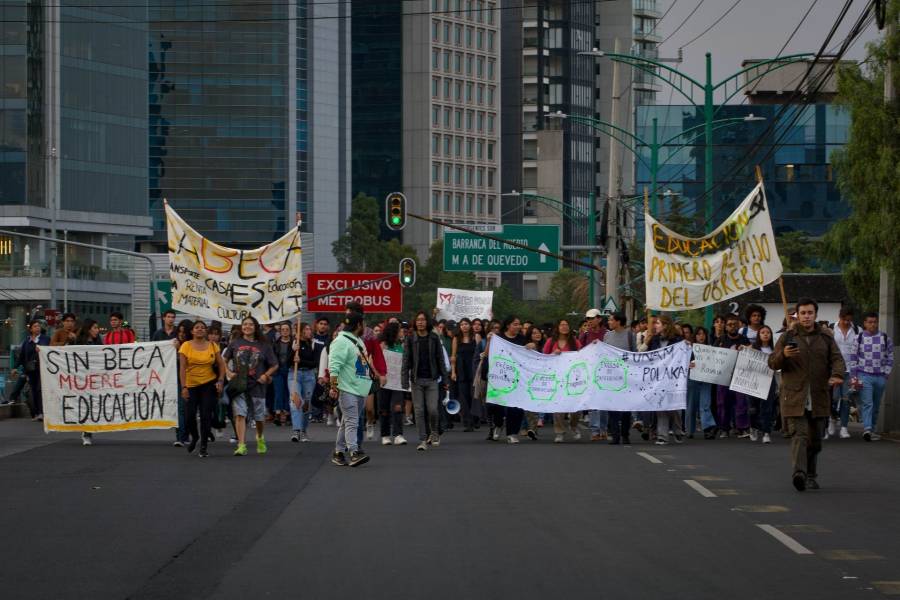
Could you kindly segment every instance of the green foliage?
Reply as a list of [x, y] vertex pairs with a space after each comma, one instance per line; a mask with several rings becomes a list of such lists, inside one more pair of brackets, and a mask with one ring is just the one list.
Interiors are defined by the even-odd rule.
[[[849, 112], [851, 123], [847, 145], [832, 156], [842, 197], [853, 207], [850, 217], [834, 224], [825, 238], [826, 255], [843, 266], [845, 282], [856, 303], [865, 308], [876, 308], [880, 268], [886, 268], [900, 281], [900, 156], [900, 109], [897, 102], [886, 106], [883, 95], [885, 68], [889, 56], [896, 62], [900, 46], [900, 34], [869, 45], [867, 66], [852, 65], [840, 69], [838, 79], [839, 104]], [[888, 19], [897, 20], [900, 1], [893, 0], [888, 7]], [[893, 70], [894, 86], [900, 86], [900, 67]]]
[[347, 222], [345, 233], [333, 243], [333, 253], [338, 263], [340, 272], [394, 272], [398, 270], [400, 259], [415, 256], [414, 248], [401, 244], [396, 239], [385, 241], [380, 239], [380, 226], [384, 217], [380, 210], [378, 201], [374, 198], [360, 193], [353, 199], [350, 216]]
[[791, 231], [776, 236], [776, 246], [785, 272], [792, 273], [815, 272], [822, 272], [821, 266], [816, 266], [823, 254], [823, 243], [818, 240], [812, 240], [803, 231]]
[[[588, 308], [589, 292], [589, 278], [585, 273], [563, 268], [553, 276], [545, 299], [541, 304], [541, 318], [540, 322], [555, 321], [562, 318], [575, 319], [581, 319]], [[577, 313], [579, 317], [574, 317], [571, 313]]]
[[411, 288], [404, 289], [404, 302], [405, 312], [410, 314], [419, 310], [424, 310], [430, 314], [436, 304], [437, 288], [444, 287], [475, 290], [482, 288], [474, 274], [470, 272], [444, 272], [443, 267], [443, 240], [436, 240], [429, 249], [429, 256], [427, 261], [419, 266], [415, 285]]

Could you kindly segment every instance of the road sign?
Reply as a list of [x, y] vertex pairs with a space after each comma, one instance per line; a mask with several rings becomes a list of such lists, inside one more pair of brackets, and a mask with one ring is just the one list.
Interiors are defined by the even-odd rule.
[[602, 313], [607, 314], [612, 314], [618, 312], [619, 308], [615, 301], [612, 297], [609, 297], [604, 300], [601, 310]]
[[[558, 259], [489, 239], [466, 233], [458, 232], [453, 233], [447, 232], [444, 236], [444, 271], [494, 272], [557, 272], [560, 267]], [[560, 227], [556, 225], [504, 225], [501, 231], [491, 235], [556, 254], [560, 254]]]
[[161, 280], [153, 283], [151, 293], [156, 295], [151, 297], [151, 312], [155, 313], [158, 299], [160, 314], [172, 309], [172, 287], [171, 280]]
[[[308, 273], [307, 278], [307, 298], [313, 299], [308, 302], [307, 311], [315, 313], [320, 312], [344, 312], [347, 303], [353, 301], [360, 302], [367, 313], [402, 313], [402, 291], [398, 274], [378, 273]], [[314, 299], [329, 294], [326, 298]]]

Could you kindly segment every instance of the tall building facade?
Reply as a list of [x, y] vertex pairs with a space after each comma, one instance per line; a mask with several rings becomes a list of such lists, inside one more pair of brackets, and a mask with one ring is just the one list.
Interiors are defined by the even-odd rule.
[[336, 268], [330, 245], [342, 232], [349, 213], [351, 156], [350, 52], [351, 4], [324, 0], [298, 0], [290, 2], [226, 2], [211, 4], [150, 3], [149, 88], [149, 203], [154, 229], [149, 246], [162, 250], [166, 241], [163, 201], [168, 200], [199, 232], [220, 243], [240, 247], [259, 246], [279, 236], [294, 224], [297, 211], [302, 214], [304, 230], [313, 234], [315, 262], [307, 270], [326, 271]]
[[[477, 224], [495, 224], [500, 222], [500, 19], [497, 2], [490, 0], [414, 0], [403, 3], [402, 37], [403, 99], [402, 105], [403, 187], [413, 209], [447, 222]], [[404, 232], [404, 242], [412, 245], [424, 259], [432, 242], [443, 237], [442, 227], [412, 219]], [[497, 282], [497, 275], [484, 275], [483, 280]]]
[[[578, 54], [591, 50], [595, 44], [595, 12], [592, 4], [554, 0], [508, 1], [504, 3], [503, 36], [503, 184], [505, 193], [502, 210], [505, 222], [561, 224], [563, 246], [582, 247], [593, 243], [593, 222], [581, 216], [590, 213], [595, 192], [594, 133], [588, 125], [560, 121], [547, 116], [557, 112], [585, 117], [594, 117], [594, 59]], [[545, 293], [551, 277], [537, 274], [510, 274], [503, 277], [504, 282], [525, 299], [536, 299]]]
[[[0, 0], [0, 228], [46, 237], [56, 230], [59, 239], [133, 250], [136, 238], [151, 234], [146, 200], [147, 178], [147, 66], [147, 5], [122, 3], [113, 5], [102, 0], [58, 0], [48, 3]], [[129, 313], [133, 293], [126, 265], [109, 253], [59, 244], [53, 258], [50, 243], [9, 234], [0, 236], [0, 317], [8, 326], [0, 328], [0, 345], [21, 342], [26, 316], [36, 307], [76, 310], [81, 316], [106, 317], [112, 309]]]

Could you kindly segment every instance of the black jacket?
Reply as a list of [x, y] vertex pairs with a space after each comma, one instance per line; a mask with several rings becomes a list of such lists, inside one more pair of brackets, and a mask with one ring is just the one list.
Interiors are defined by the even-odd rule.
[[430, 371], [440, 377], [445, 384], [449, 383], [449, 376], [444, 359], [444, 353], [442, 344], [436, 333], [431, 332], [426, 336], [420, 336], [414, 332], [407, 336], [404, 345], [404, 351], [401, 375], [401, 385], [408, 389], [410, 382], [415, 382], [418, 371], [419, 353], [419, 344], [426, 340], [429, 345], [429, 354], [431, 362]]

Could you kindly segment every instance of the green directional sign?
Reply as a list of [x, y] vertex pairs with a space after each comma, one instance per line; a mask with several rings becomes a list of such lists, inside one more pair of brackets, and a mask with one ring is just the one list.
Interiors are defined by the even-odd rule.
[[[466, 233], [446, 231], [444, 235], [444, 271], [492, 272], [557, 272], [560, 267], [559, 260], [554, 258], [497, 241]], [[491, 232], [490, 235], [512, 241], [555, 254], [560, 254], [560, 227], [556, 225], [504, 225], [496, 232]]]
[[160, 312], [172, 309], [172, 288], [171, 281], [167, 280], [161, 280], [153, 283], [152, 287], [151, 302], [151, 312], [155, 312], [157, 299], [158, 299]]

